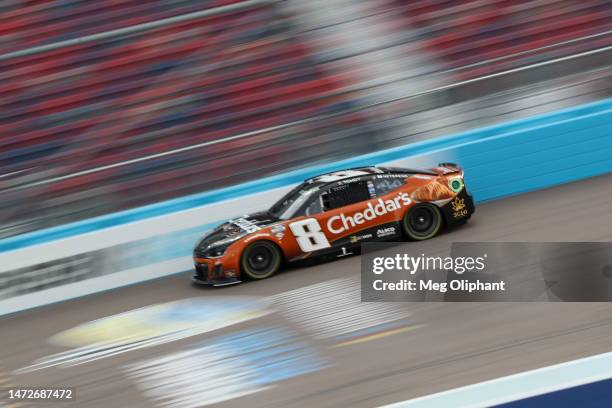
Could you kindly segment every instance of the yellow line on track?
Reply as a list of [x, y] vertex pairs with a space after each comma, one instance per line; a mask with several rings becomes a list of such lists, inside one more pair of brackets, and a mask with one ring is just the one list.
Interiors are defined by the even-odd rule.
[[376, 340], [393, 335], [414, 330], [426, 326], [423, 324], [419, 325], [415, 325], [393, 329], [379, 333], [374, 334], [367, 336], [344, 342], [332, 346], [332, 348], [335, 348], [347, 346], [363, 343], [370, 341]]

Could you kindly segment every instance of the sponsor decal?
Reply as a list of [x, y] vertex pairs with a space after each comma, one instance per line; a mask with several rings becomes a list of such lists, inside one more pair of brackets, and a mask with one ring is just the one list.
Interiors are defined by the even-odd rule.
[[246, 218], [237, 218], [239, 219], [230, 220], [230, 224], [231, 223], [237, 226], [243, 230], [248, 233], [252, 233], [257, 231], [261, 229], [261, 228]]
[[351, 178], [353, 179], [342, 180], [337, 184], [349, 184], [361, 181], [363, 179], [359, 178]]
[[450, 199], [456, 195], [447, 185], [443, 184], [436, 180], [431, 182], [416, 189], [412, 194], [412, 198], [416, 201], [424, 202], [428, 202], [446, 199]]
[[434, 178], [434, 176], [426, 175], [422, 175], [416, 174], [418, 175], [413, 175], [412, 178], [427, 180], [430, 180]]
[[283, 238], [285, 234], [286, 227], [284, 225], [280, 224], [278, 225], [276, 225], [272, 226], [271, 231], [278, 240], [283, 239]]
[[359, 170], [343, 170], [345, 171], [340, 171], [324, 175], [319, 176], [313, 179], [314, 182], [330, 183], [354, 177], [360, 177], [358, 176], [368, 175], [369, 173]]
[[453, 217], [456, 218], [460, 218], [466, 216], [468, 213], [467, 208], [465, 204], [464, 199], [457, 196], [452, 202], [451, 200], [451, 205], [453, 213]]
[[351, 236], [349, 240], [350, 240], [351, 243], [356, 243], [360, 241], [365, 239], [369, 239], [373, 237], [373, 235], [371, 234], [366, 234], [364, 235], [357, 235]]
[[395, 235], [396, 231], [396, 228], [393, 226], [389, 226], [391, 227], [382, 228], [378, 229], [376, 233], [378, 238], [392, 235]]
[[451, 179], [449, 183], [451, 190], [452, 190], [456, 193], [459, 193], [463, 187], [463, 181], [461, 178], [457, 177], [458, 178]]
[[401, 192], [395, 198], [384, 200], [380, 198], [373, 202], [368, 202], [367, 208], [362, 211], [353, 214], [349, 216], [343, 213], [330, 217], [327, 223], [327, 227], [330, 232], [334, 234], [339, 234], [364, 223], [371, 220], [410, 205], [412, 201], [407, 193]]
[[367, 183], [368, 191], [370, 195], [370, 197], [374, 198], [377, 197], [377, 193], [376, 192], [375, 187], [371, 180], [368, 180]]
[[341, 254], [339, 254], [338, 253], [337, 258], [339, 258], [346, 256], [351, 255], [354, 253], [352, 252], [347, 252], [346, 247], [342, 246], [344, 247], [341, 247]]
[[271, 231], [274, 233], [278, 233], [283, 232], [287, 229], [286, 228], [283, 224], [279, 224], [271, 227]]
[[407, 178], [411, 176], [412, 175], [406, 174], [383, 174], [382, 175], [378, 175], [375, 177], [379, 179], [394, 178]]

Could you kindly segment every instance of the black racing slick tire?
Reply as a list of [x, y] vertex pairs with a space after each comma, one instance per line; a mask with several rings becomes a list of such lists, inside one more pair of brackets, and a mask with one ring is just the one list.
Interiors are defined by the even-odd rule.
[[265, 279], [275, 274], [280, 268], [282, 261], [282, 255], [278, 246], [270, 241], [261, 240], [252, 243], [246, 247], [241, 256], [241, 273], [245, 275], [248, 279], [255, 280]]
[[440, 209], [432, 203], [420, 203], [409, 210], [404, 216], [402, 223], [403, 230], [407, 238], [414, 241], [420, 241], [432, 238], [439, 232], [443, 224], [443, 218]]

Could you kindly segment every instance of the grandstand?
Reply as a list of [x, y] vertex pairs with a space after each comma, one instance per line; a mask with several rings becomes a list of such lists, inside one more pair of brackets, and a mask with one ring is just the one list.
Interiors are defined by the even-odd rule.
[[184, 0], [171, 2], [160, 0], [147, 0], [143, 1], [121, 0], [110, 2], [94, 2], [86, 0], [42, 0], [38, 1], [15, 1], [0, 5], [0, 34], [2, 38], [0, 45], [0, 53], [4, 54], [37, 46], [47, 45], [91, 35], [174, 17], [213, 8], [235, 4], [239, 0]]
[[[393, 9], [404, 17], [406, 24], [417, 29], [419, 43], [438, 57], [449, 70], [477, 64], [474, 68], [460, 70], [460, 79], [469, 78], [561, 55], [565, 55], [610, 44], [609, 38], [601, 37], [593, 38], [589, 41], [564, 47], [551, 47], [557, 44], [602, 33], [612, 29], [612, 8], [607, 0], [587, 0], [583, 1], [565, 0], [472, 0], [464, 1], [434, 0], [393, 0]], [[534, 49], [542, 49], [539, 53], [523, 54]], [[492, 63], [480, 65], [484, 60]], [[506, 58], [513, 55], [517, 57]]]
[[[114, 1], [109, 5], [105, 2], [48, 0], [35, 2], [16, 1], [0, 6], [0, 177], [0, 238], [232, 184], [316, 162], [388, 147], [381, 114], [360, 110], [371, 103], [351, 70], [338, 70], [322, 57], [315, 41], [297, 28], [300, 17], [285, 6], [291, 1], [254, 2], [220, 1]], [[611, 44], [610, 36], [603, 35], [612, 27], [612, 8], [606, 0], [572, 1], [476, 1], [454, 2], [442, 0], [394, 1], [383, 1], [381, 11], [399, 16], [393, 29], [401, 31], [405, 42], [440, 61], [441, 73], [449, 83]], [[417, 134], [415, 129], [406, 129], [402, 144]], [[152, 28], [128, 30], [166, 19]], [[595, 36], [592, 40], [572, 43], [572, 39]], [[75, 40], [98, 35], [80, 43]], [[320, 118], [302, 123], [306, 118]]]

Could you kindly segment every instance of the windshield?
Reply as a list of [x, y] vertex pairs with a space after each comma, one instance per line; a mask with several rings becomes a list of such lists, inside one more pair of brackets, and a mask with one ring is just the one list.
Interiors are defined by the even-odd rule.
[[284, 196], [270, 208], [268, 212], [272, 215], [283, 220], [294, 217], [296, 213], [318, 188], [314, 188], [308, 185], [303, 183], [292, 190]]

